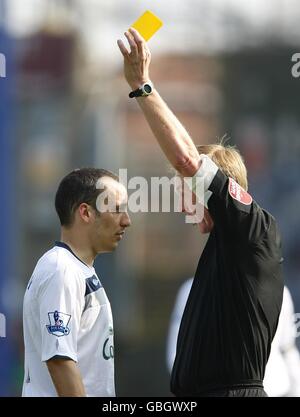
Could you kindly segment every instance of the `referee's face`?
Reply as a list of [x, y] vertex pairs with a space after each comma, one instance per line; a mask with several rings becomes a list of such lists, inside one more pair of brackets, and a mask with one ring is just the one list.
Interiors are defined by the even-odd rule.
[[211, 232], [213, 228], [214, 224], [209, 212], [207, 208], [205, 206], [204, 208], [204, 212], [202, 221], [199, 223], [198, 224], [199, 229], [201, 233], [206, 234]]
[[185, 187], [183, 185], [183, 179], [180, 175], [181, 181], [181, 186], [179, 182], [179, 187], [175, 188], [177, 192], [181, 193], [181, 211], [187, 215], [191, 216], [195, 216], [195, 221], [194, 225], [197, 225], [201, 233], [206, 234], [211, 232], [213, 228], [214, 224], [212, 219], [207, 208], [202, 205], [203, 213], [202, 219], [199, 221], [198, 217], [196, 214], [196, 204], [200, 205], [200, 203], [197, 203], [195, 194], [190, 191]]
[[91, 228], [91, 233], [92, 243], [96, 253], [111, 252], [116, 248], [123, 237], [126, 229], [131, 223], [127, 210], [127, 192], [124, 186], [120, 183], [109, 177], [104, 177], [101, 181], [105, 188], [102, 200], [97, 201], [97, 212], [95, 209], [95, 218]]

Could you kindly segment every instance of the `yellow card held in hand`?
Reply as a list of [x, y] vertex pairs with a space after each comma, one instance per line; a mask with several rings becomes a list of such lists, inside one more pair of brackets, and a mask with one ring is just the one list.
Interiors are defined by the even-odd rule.
[[131, 27], [132, 27], [138, 31], [143, 38], [147, 41], [158, 31], [163, 24], [163, 22], [154, 14], [151, 11], [147, 10], [133, 23]]

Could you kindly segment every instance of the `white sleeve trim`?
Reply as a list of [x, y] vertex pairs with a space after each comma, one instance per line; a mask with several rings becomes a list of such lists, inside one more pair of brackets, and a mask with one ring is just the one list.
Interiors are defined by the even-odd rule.
[[199, 169], [193, 177], [184, 179], [189, 188], [196, 196], [198, 201], [203, 203], [206, 208], [208, 201], [212, 194], [209, 188], [219, 168], [207, 155], [201, 153], [200, 158], [201, 164]]
[[219, 168], [218, 167], [207, 155], [201, 153], [200, 158], [201, 164], [199, 170], [194, 174], [193, 179], [197, 178], [201, 178], [204, 182], [204, 191], [207, 192]]

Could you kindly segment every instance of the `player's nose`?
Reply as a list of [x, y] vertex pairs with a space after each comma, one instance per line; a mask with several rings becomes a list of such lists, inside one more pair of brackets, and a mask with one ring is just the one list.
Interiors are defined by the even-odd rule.
[[129, 215], [128, 212], [124, 212], [121, 218], [121, 226], [125, 228], [130, 226], [131, 224], [131, 220]]

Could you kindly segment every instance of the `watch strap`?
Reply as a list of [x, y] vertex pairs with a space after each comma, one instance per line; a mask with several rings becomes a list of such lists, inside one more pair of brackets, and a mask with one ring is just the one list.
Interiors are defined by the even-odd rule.
[[141, 88], [137, 88], [139, 89], [134, 90], [129, 93], [129, 97], [131, 98], [138, 97], [142, 96], [143, 92]]
[[[152, 93], [153, 87], [152, 83], [150, 81], [143, 84], [138, 88], [137, 89], [130, 92], [129, 95], [130, 98], [146, 96], [150, 95]], [[150, 87], [150, 91], [149, 93], [145, 90], [145, 86], [149, 86]]]

